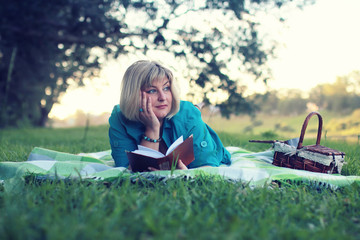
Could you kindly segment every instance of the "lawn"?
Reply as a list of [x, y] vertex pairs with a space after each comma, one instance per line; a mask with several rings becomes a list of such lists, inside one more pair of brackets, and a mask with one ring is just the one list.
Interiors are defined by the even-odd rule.
[[[211, 114], [206, 112], [203, 115], [204, 120], [217, 131], [244, 134], [260, 134], [271, 131], [276, 132], [282, 139], [287, 139], [299, 137], [302, 125], [306, 117], [306, 113], [296, 116], [266, 115], [262, 113], [258, 114], [253, 120], [248, 116], [233, 116], [229, 119], [224, 119], [218, 114]], [[360, 135], [360, 124], [359, 120], [360, 114], [360, 109], [350, 115], [344, 116], [339, 116], [339, 114], [331, 112], [320, 112], [323, 120], [322, 137], [322, 142], [326, 142], [328, 140], [345, 140], [359, 143]], [[317, 133], [318, 125], [318, 121], [317, 116], [313, 116], [310, 120], [306, 130], [305, 137], [308, 138], [315, 138]]]
[[[195, 179], [176, 178], [165, 181], [152, 181], [141, 179], [131, 180], [125, 177], [120, 177], [112, 182], [91, 182], [83, 180], [65, 181], [39, 181], [30, 176], [25, 181], [13, 182], [11, 189], [4, 185], [0, 186], [0, 239], [193, 239], [344, 239], [358, 239], [360, 232], [360, 185], [356, 184], [338, 189], [318, 188], [300, 183], [284, 184], [279, 185], [274, 183], [264, 187], [252, 189], [245, 183], [228, 181], [219, 177], [200, 176]], [[106, 126], [92, 127], [86, 133], [83, 128], [55, 129], [8, 129], [0, 131], [0, 161], [25, 161], [32, 148], [36, 146], [72, 153], [102, 151], [109, 148]], [[360, 151], [357, 143], [340, 141], [334, 142], [327, 140], [325, 145], [346, 152], [348, 164], [343, 169], [343, 175], [360, 175], [359, 156]], [[248, 143], [248, 139], [258, 139], [264, 137], [222, 132], [220, 136], [224, 144], [243, 147], [253, 151], [259, 151], [267, 149], [269, 145]], [[314, 139], [307, 139], [305, 144], [312, 143]]]

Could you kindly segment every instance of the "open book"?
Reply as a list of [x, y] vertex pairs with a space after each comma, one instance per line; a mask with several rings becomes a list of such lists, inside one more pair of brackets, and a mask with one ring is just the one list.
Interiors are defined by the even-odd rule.
[[176, 167], [176, 163], [180, 158], [187, 167], [194, 159], [193, 144], [193, 136], [191, 135], [184, 141], [182, 136], [175, 141], [168, 149], [165, 155], [158, 151], [139, 145], [137, 150], [131, 152], [127, 152], [127, 155], [132, 171], [137, 172], [149, 171], [148, 167], [153, 167], [157, 169], [165, 170], [169, 170], [172, 166]]

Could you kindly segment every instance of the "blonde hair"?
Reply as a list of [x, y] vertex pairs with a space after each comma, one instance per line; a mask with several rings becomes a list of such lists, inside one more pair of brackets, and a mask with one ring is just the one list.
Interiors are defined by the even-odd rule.
[[139, 109], [141, 105], [140, 100], [141, 89], [146, 88], [152, 85], [153, 81], [159, 80], [164, 78], [168, 79], [170, 83], [170, 87], [172, 95], [172, 106], [170, 111], [167, 117], [169, 119], [173, 116], [179, 111], [180, 105], [180, 100], [178, 87], [176, 82], [171, 71], [163, 66], [159, 63], [154, 61], [140, 60], [129, 66], [124, 75], [122, 81], [120, 101], [120, 108], [125, 117], [130, 120], [136, 121], [140, 121], [139, 113], [140, 113]]

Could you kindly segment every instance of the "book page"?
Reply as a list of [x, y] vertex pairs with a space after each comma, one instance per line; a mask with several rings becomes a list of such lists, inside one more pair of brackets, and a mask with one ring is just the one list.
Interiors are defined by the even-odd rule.
[[175, 142], [170, 145], [166, 153], [166, 155], [167, 155], [172, 152], [175, 148], [183, 142], [183, 136], [180, 136]]
[[[138, 149], [132, 152], [139, 154], [156, 158], [160, 158], [166, 156], [160, 152], [150, 148], [140, 145], [138, 145]], [[183, 136], [180, 136], [175, 142], [171, 144], [166, 153], [166, 155], [170, 154], [171, 152], [183, 142]]]
[[149, 156], [155, 158], [160, 158], [166, 156], [160, 152], [150, 148], [140, 145], [138, 145], [138, 150], [133, 151], [133, 153], [140, 154], [140, 155]]

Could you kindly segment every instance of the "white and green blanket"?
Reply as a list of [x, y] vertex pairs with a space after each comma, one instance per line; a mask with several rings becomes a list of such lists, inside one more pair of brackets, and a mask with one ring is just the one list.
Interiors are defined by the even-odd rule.
[[334, 187], [344, 186], [356, 182], [360, 182], [360, 176], [348, 176], [324, 174], [278, 167], [272, 165], [273, 151], [268, 151], [256, 153], [250, 152], [237, 147], [226, 147], [231, 154], [232, 163], [230, 166], [208, 167], [187, 170], [163, 171], [159, 171], [147, 173], [133, 173], [122, 167], [114, 167], [114, 162], [111, 156], [111, 150], [101, 152], [81, 154], [76, 154], [64, 153], [36, 147], [31, 151], [27, 162], [0, 162], [0, 181], [2, 182], [10, 179], [21, 178], [31, 174], [43, 179], [63, 179], [67, 178], [97, 180], [112, 180], [122, 176], [136, 176], [141, 175], [145, 177], [159, 177], [168, 178], [181, 176], [194, 177], [201, 175], [209, 175], [220, 176], [232, 180], [245, 182], [252, 186], [262, 186], [276, 180], [282, 181], [287, 180], [306, 182], [310, 184], [323, 185]]

